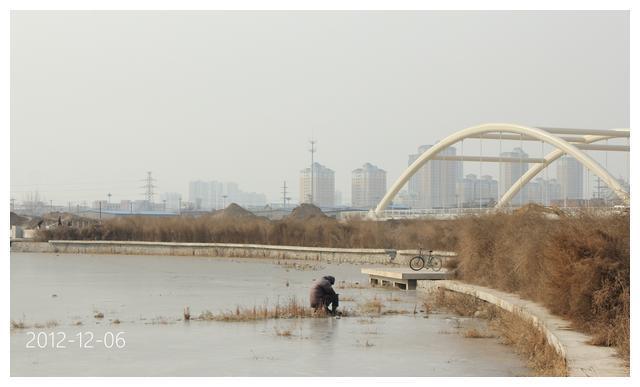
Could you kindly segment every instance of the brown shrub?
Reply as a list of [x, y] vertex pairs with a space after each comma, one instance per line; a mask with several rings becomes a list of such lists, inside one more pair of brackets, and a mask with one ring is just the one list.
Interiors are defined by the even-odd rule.
[[550, 218], [539, 212], [528, 211], [511, 215], [498, 214], [472, 218], [459, 223], [458, 253], [459, 261], [457, 276], [463, 280], [519, 294], [524, 297], [543, 303], [554, 313], [569, 319], [579, 329], [593, 336], [596, 344], [616, 346], [622, 356], [629, 359], [629, 269], [630, 261], [629, 238], [629, 215], [594, 217], [585, 214], [573, 217]]

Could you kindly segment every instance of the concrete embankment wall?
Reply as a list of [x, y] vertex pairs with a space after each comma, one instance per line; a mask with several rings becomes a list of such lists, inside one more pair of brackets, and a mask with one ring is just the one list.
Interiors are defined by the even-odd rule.
[[522, 299], [515, 295], [480, 286], [462, 283], [458, 281], [448, 280], [441, 281], [418, 281], [417, 287], [418, 291], [431, 292], [438, 288], [472, 296], [515, 314], [529, 322], [546, 336], [549, 343], [566, 361], [570, 376], [629, 376], [629, 370], [613, 348], [589, 345], [591, 337], [571, 329], [571, 323], [557, 316], [553, 315], [544, 307], [532, 301]]
[[[89, 254], [159, 255], [180, 256], [239, 257], [314, 260], [333, 262], [381, 264], [397, 264], [406, 265], [411, 257], [415, 256], [418, 251], [408, 250], [401, 251], [380, 249], [349, 249], [309, 247], [213, 243], [140, 242], [122, 241], [80, 241], [52, 240], [48, 242], [38, 242], [16, 241], [11, 243], [11, 252], [35, 252]], [[455, 258], [455, 253], [449, 252], [433, 252], [446, 260]]]

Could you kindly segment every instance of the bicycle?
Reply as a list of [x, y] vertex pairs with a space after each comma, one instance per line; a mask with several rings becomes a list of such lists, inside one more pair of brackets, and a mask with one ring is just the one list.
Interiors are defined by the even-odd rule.
[[425, 258], [422, 252], [422, 248], [420, 248], [418, 255], [412, 258], [409, 263], [410, 268], [415, 271], [419, 271], [426, 266], [427, 269], [431, 268], [434, 271], [440, 271], [442, 264], [442, 259], [439, 257], [433, 256], [433, 250], [429, 250], [429, 255]]

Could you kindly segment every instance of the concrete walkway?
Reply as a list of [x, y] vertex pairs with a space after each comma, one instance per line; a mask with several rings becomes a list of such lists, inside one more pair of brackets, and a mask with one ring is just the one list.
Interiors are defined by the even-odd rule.
[[529, 321], [546, 335], [549, 342], [566, 360], [570, 376], [594, 376], [598, 377], [611, 376], [629, 376], [629, 370], [613, 348], [589, 345], [590, 337], [586, 335], [571, 329], [570, 322], [551, 314], [546, 308], [534, 302], [523, 299], [514, 294], [502, 292], [486, 287], [467, 284], [457, 281], [449, 280], [429, 281], [419, 280], [417, 286], [419, 291], [429, 291], [440, 288], [473, 296], [520, 316]]

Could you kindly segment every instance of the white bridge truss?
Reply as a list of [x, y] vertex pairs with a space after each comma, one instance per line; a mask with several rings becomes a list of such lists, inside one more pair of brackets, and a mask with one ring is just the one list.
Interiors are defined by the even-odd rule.
[[458, 142], [468, 138], [474, 138], [500, 140], [541, 141], [556, 148], [543, 158], [524, 158], [515, 160], [534, 164], [502, 195], [494, 208], [501, 208], [507, 206], [511, 200], [524, 186], [549, 165], [559, 158], [566, 154], [570, 155], [602, 180], [625, 204], [629, 206], [629, 194], [613, 176], [597, 162], [588, 155], [584, 150], [621, 151], [630, 151], [628, 146], [600, 144], [596, 142], [617, 138], [630, 138], [630, 129], [616, 129], [606, 130], [530, 127], [515, 124], [503, 123], [489, 123], [463, 129], [443, 139], [418, 157], [400, 176], [388, 191], [374, 210], [374, 216], [381, 216], [384, 211], [401, 189], [418, 170], [430, 160], [482, 161], [493, 162], [514, 162], [513, 158], [505, 157], [467, 156], [452, 156], [438, 155], [441, 151]]

